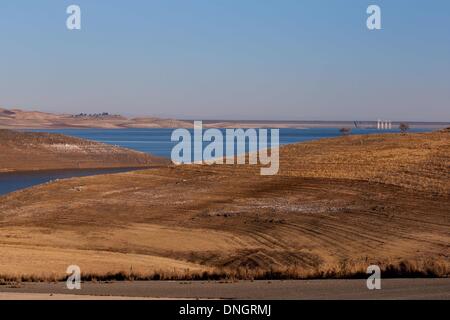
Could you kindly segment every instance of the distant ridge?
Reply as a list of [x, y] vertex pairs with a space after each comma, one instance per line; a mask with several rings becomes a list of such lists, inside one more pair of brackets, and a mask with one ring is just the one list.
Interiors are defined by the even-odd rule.
[[100, 128], [109, 129], [132, 128], [169, 128], [192, 127], [192, 123], [180, 120], [143, 117], [129, 119], [123, 116], [117, 115], [102, 114], [86, 115], [55, 114], [36, 111], [27, 111], [16, 109], [11, 110], [0, 108], [0, 129], [51, 129], [74, 128]]
[[[146, 116], [130, 118], [120, 115], [114, 115], [106, 113], [94, 114], [87, 114], [81, 113], [76, 115], [66, 114], [58, 114], [35, 111], [28, 111], [17, 109], [8, 110], [0, 107], [0, 129], [50, 129], [83, 128], [119, 129], [130, 128], [193, 128], [193, 120], [173, 119], [153, 117]], [[291, 120], [287, 121], [277, 120], [214, 120], [196, 119], [203, 121], [204, 128], [290, 128], [295, 129], [318, 128], [340, 128], [344, 127], [355, 128], [376, 128], [376, 121], [357, 121], [353, 120], [343, 121], [329, 121]], [[412, 129], [419, 127], [423, 128], [440, 129], [450, 126], [450, 122], [410, 122], [406, 121]], [[400, 121], [392, 122], [393, 128], [398, 128]]]

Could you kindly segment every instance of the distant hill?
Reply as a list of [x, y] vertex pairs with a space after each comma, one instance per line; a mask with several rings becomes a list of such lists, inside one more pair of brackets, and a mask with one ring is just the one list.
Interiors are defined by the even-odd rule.
[[[34, 111], [26, 111], [17, 109], [9, 110], [0, 108], [0, 129], [52, 129], [75, 128], [101, 128], [106, 129], [141, 128], [193, 128], [193, 120], [168, 119], [153, 117], [139, 117], [129, 118], [119, 115], [111, 115], [107, 113], [93, 114], [88, 114], [82, 113], [74, 115], [66, 114], [57, 114]], [[376, 121], [296, 121], [246, 120], [214, 120], [196, 119], [203, 120], [203, 128], [290, 128], [294, 129], [315, 128], [376, 128]], [[450, 126], [450, 122], [407, 122], [410, 128], [423, 128], [438, 129]], [[393, 128], [398, 128], [400, 122], [392, 122]]]
[[25, 111], [17, 109], [9, 110], [0, 108], [0, 128], [7, 129], [49, 129], [72, 128], [100, 128], [109, 129], [132, 128], [168, 128], [193, 127], [191, 122], [169, 119], [153, 118], [135, 118], [131, 119], [118, 115], [100, 114], [86, 115], [82, 114], [76, 115], [47, 113], [35, 111]]

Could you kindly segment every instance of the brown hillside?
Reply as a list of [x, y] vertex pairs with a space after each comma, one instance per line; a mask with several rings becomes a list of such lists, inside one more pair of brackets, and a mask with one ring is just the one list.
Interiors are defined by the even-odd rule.
[[117, 174], [64, 180], [0, 197], [0, 266], [0, 275], [11, 276], [34, 275], [41, 278], [52, 275], [63, 277], [68, 264], [78, 264], [85, 274], [134, 273], [150, 275], [156, 272], [167, 277], [200, 271], [221, 272], [242, 277], [282, 277], [353, 276], [375, 263], [391, 274], [448, 276], [450, 268], [449, 251], [450, 238], [449, 151], [449, 132], [437, 132], [424, 134], [351, 136], [282, 147], [280, 175], [260, 177], [258, 168], [251, 166], [180, 166]]
[[118, 115], [87, 115], [77, 116], [66, 114], [57, 114], [34, 111], [28, 111], [17, 109], [9, 110], [0, 108], [0, 129], [46, 129], [69, 128], [94, 128], [113, 129], [136, 128], [167, 128], [192, 127], [192, 123], [184, 121], [170, 119], [152, 118], [141, 118], [131, 119]]
[[168, 164], [168, 160], [155, 157], [135, 151], [86, 140], [66, 136], [57, 134], [41, 133], [28, 133], [5, 130], [0, 130], [0, 172], [59, 169], [98, 168], [135, 167], [142, 167], [155, 165]]

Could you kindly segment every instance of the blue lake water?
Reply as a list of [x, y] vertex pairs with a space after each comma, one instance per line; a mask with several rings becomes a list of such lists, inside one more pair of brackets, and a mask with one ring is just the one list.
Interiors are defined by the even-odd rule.
[[[179, 142], [171, 142], [171, 135], [174, 129], [112, 129], [108, 130], [102, 129], [62, 129], [58, 130], [30, 130], [28, 131], [58, 133], [115, 145], [148, 153], [159, 156], [170, 158], [172, 148]], [[39, 184], [45, 183], [52, 180], [106, 173], [123, 172], [131, 169], [84, 169], [80, 170], [62, 170], [35, 172], [5, 173], [0, 173], [0, 195]], [[325, 138], [340, 136], [339, 128], [314, 128], [310, 129], [280, 129], [280, 145]], [[364, 134], [379, 133], [379, 131], [372, 129], [353, 129], [351, 134]], [[423, 132], [428, 130], [420, 129], [415, 129], [411, 132]], [[398, 132], [398, 130], [386, 130], [385, 132]]]
[[125, 172], [127, 171], [134, 170], [131, 168], [114, 168], [110, 169], [93, 169], [71, 170], [54, 170], [22, 172], [16, 172], [0, 173], [0, 195], [9, 193], [15, 191], [51, 181], [62, 179], [95, 175], [101, 174]]
[[[111, 129], [107, 130], [103, 129], [61, 129], [59, 130], [32, 130], [38, 132], [47, 132], [58, 133], [115, 145], [144, 152], [159, 156], [170, 158], [172, 149], [178, 142], [171, 142], [171, 135], [174, 129]], [[340, 136], [339, 128], [313, 128], [309, 129], [280, 129], [280, 145], [332, 137]], [[365, 134], [380, 133], [380, 131], [373, 129], [353, 129], [351, 134]], [[420, 129], [415, 129], [410, 132], [423, 132], [428, 130]], [[400, 132], [397, 130], [384, 130], [383, 133], [396, 132]]]

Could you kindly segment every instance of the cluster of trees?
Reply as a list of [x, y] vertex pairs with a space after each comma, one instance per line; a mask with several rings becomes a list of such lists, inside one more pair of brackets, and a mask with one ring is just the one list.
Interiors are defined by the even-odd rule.
[[340, 133], [345, 136], [345, 135], [349, 135], [351, 132], [351, 128], [347, 128], [345, 127], [340, 129]]
[[[399, 124], [399, 128], [402, 133], [406, 133], [410, 128], [409, 124], [403, 122]], [[350, 134], [351, 132], [351, 128], [345, 127], [344, 127], [339, 130], [341, 134], [345, 136]], [[355, 125], [356, 127], [356, 122]]]
[[406, 133], [410, 128], [409, 124], [405, 123], [400, 123], [399, 128], [402, 133]]
[[104, 113], [98, 113], [90, 114], [82, 113], [75, 115], [71, 116], [74, 117], [92, 117], [96, 118], [101, 117], [106, 117], [111, 115], [107, 112], [102, 112]]

